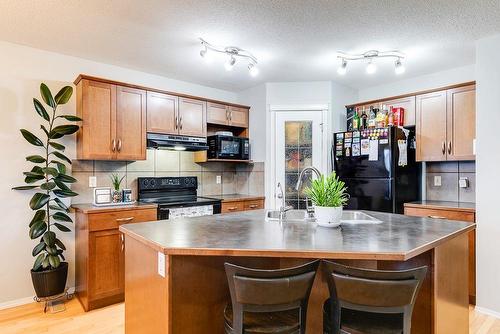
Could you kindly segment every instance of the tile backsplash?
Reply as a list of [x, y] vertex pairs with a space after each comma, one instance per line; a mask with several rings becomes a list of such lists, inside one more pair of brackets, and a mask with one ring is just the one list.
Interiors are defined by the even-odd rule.
[[[111, 182], [109, 176], [112, 172], [125, 177], [122, 184], [122, 188], [131, 188], [133, 199], [137, 199], [137, 178], [152, 176], [196, 176], [198, 180], [198, 195], [203, 196], [231, 194], [237, 194], [264, 195], [264, 162], [258, 162], [251, 164], [221, 163], [215, 162], [200, 164], [194, 163], [194, 152], [180, 152], [165, 150], [157, 150], [147, 149], [147, 159], [143, 161], [126, 162], [120, 161], [93, 161], [73, 160], [72, 174], [78, 181], [72, 187], [80, 195], [73, 199], [73, 203], [92, 203], [92, 188], [89, 188], [89, 176], [97, 176], [97, 187], [111, 187]], [[221, 177], [222, 182], [217, 184], [216, 179], [217, 175]]]
[[[447, 162], [426, 162], [426, 199], [429, 200], [455, 201], [475, 203], [475, 188], [476, 184], [475, 177], [475, 161], [463, 161], [455, 162], [449, 161]], [[463, 188], [459, 187], [459, 180], [464, 177], [467, 181], [467, 187]], [[439, 177], [441, 182], [441, 186], [435, 185], [435, 181], [439, 181]]]

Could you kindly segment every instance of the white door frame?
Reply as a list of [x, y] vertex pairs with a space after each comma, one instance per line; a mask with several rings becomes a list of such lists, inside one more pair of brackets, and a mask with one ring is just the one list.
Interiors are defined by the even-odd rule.
[[330, 131], [329, 116], [330, 104], [308, 104], [302, 105], [298, 105], [269, 105], [268, 109], [270, 113], [270, 147], [267, 159], [268, 162], [265, 167], [268, 173], [265, 173], [271, 177], [266, 177], [266, 203], [269, 208], [274, 209], [278, 209], [275, 207], [276, 185], [276, 163], [275, 159], [276, 153], [276, 117], [278, 112], [305, 111], [322, 112], [322, 118], [323, 129], [322, 134], [322, 149], [323, 153], [321, 166], [314, 166], [317, 168], [323, 173], [327, 173], [329, 152], [328, 145], [328, 134]]

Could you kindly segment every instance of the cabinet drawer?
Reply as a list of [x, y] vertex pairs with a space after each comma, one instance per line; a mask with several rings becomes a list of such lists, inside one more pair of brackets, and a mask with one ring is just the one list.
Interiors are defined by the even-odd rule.
[[244, 202], [232, 202], [224, 203], [223, 201], [221, 211], [223, 213], [233, 212], [242, 211], [244, 210]]
[[475, 221], [475, 214], [470, 212], [446, 210], [432, 209], [423, 208], [405, 207], [405, 215], [414, 216], [424, 217], [437, 218], [473, 222]]
[[127, 223], [136, 223], [149, 221], [153, 221], [157, 220], [157, 209], [137, 209], [135, 210], [124, 210], [102, 213], [97, 213], [89, 214], [88, 220], [89, 224], [89, 231], [98, 231], [118, 228], [121, 225]]
[[250, 201], [245, 201], [244, 204], [244, 210], [252, 210], [263, 209], [264, 207], [264, 201], [262, 200], [252, 200]]

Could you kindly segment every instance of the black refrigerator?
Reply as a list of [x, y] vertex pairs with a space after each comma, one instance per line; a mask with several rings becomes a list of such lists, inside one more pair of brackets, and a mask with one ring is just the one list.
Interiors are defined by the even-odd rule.
[[373, 129], [335, 133], [333, 138], [332, 157], [334, 169], [339, 178], [346, 183], [350, 199], [346, 208], [356, 210], [369, 210], [393, 213], [404, 213], [404, 203], [421, 199], [421, 164], [415, 161], [415, 128], [386, 127]]

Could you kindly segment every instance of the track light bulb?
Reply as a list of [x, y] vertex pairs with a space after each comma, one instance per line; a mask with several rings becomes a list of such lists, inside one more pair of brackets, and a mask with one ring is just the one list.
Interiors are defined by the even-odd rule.
[[236, 60], [234, 56], [231, 56], [226, 62], [224, 66], [225, 66], [226, 71], [232, 71], [234, 66], [236, 62]]
[[340, 75], [345, 75], [347, 71], [347, 61], [344, 59], [342, 59], [342, 62], [340, 66], [338, 67], [337, 72]]
[[373, 74], [377, 71], [377, 67], [372, 61], [371, 59], [367, 65], [366, 70], [367, 75], [368, 74]]
[[259, 70], [257, 66], [255, 65], [257, 64], [250, 63], [248, 66], [249, 73], [252, 77], [256, 77], [259, 73]]
[[205, 49], [204, 49], [200, 51], [200, 55], [204, 60], [206, 63], [210, 63], [212, 60], [212, 53], [206, 46]]
[[404, 73], [406, 69], [404, 65], [402, 64], [401, 59], [398, 58], [395, 63], [395, 72], [398, 76], [399, 75]]

